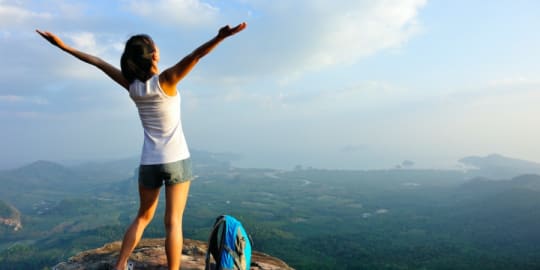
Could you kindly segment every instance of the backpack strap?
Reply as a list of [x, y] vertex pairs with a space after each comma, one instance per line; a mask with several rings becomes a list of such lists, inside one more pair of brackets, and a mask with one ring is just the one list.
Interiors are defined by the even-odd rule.
[[225, 245], [224, 248], [232, 257], [235, 265], [237, 268], [238, 269], [242, 269], [241, 262], [240, 264], [240, 259], [237, 253], [229, 248], [229, 247]]
[[213, 256], [216, 263], [216, 267], [215, 270], [221, 269], [220, 263], [221, 259], [220, 253], [221, 254], [223, 247], [224, 235], [222, 232], [221, 240], [218, 245], [218, 235], [219, 229], [225, 222], [225, 216], [221, 215], [223, 216], [218, 217], [215, 222], [211, 233], [209, 238], [207, 251], [206, 254], [205, 266], [205, 270], [210, 270], [210, 257]]

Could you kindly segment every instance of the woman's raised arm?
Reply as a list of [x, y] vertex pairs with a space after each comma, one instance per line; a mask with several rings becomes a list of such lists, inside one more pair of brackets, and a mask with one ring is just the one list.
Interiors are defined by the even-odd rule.
[[184, 78], [193, 68], [197, 64], [199, 60], [210, 52], [222, 41], [226, 38], [239, 32], [246, 28], [247, 24], [244, 22], [233, 28], [227, 25], [221, 28], [216, 36], [193, 51], [182, 59], [176, 64], [165, 70], [161, 73], [159, 79], [161, 87], [167, 94], [172, 95], [176, 94], [176, 86], [180, 80]]
[[67, 45], [57, 36], [51, 32], [36, 30], [36, 32], [53, 45], [70, 54], [82, 61], [97, 67], [101, 70], [112, 79], [119, 84], [128, 91], [129, 83], [124, 77], [119, 69], [108, 63], [100, 58], [86, 53], [73, 48]]

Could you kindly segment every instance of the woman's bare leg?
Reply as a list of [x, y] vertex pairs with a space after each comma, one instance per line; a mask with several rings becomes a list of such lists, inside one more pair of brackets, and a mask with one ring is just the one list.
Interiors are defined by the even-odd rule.
[[187, 200], [190, 185], [190, 181], [172, 185], [166, 187], [166, 211], [164, 220], [166, 231], [166, 241], [165, 246], [169, 270], [176, 270], [180, 269], [182, 252], [183, 242], [182, 219]]
[[119, 270], [124, 270], [126, 266], [129, 257], [139, 242], [147, 225], [150, 223], [154, 215], [158, 202], [160, 190], [159, 188], [153, 189], [146, 188], [139, 185], [140, 206], [136, 217], [127, 230], [124, 236], [118, 260], [115, 267]]

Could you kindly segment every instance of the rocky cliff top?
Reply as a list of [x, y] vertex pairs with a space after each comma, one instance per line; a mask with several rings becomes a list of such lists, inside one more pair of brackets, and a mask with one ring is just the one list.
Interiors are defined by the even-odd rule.
[[[96, 249], [82, 252], [70, 258], [67, 262], [62, 262], [52, 268], [55, 270], [107, 270], [112, 269], [116, 260], [120, 248], [121, 242], [113, 242]], [[158, 270], [168, 269], [164, 247], [164, 238], [159, 239], [143, 239], [130, 257], [131, 261], [135, 262], [135, 269]], [[184, 246], [182, 252], [182, 270], [204, 270], [205, 266], [205, 257], [207, 246], [205, 242], [188, 239], [184, 239]], [[252, 263], [251, 270], [279, 270], [277, 269], [293, 270], [287, 264], [280, 260], [263, 253], [252, 251]]]

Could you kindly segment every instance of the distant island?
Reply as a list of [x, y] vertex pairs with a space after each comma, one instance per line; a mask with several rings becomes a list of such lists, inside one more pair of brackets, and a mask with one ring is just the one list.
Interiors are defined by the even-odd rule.
[[471, 156], [460, 159], [459, 162], [465, 165], [468, 173], [475, 176], [481, 176], [494, 179], [508, 179], [523, 174], [540, 174], [540, 163], [533, 162], [519, 159], [506, 157], [498, 154], [491, 154], [484, 157], [476, 156]]

